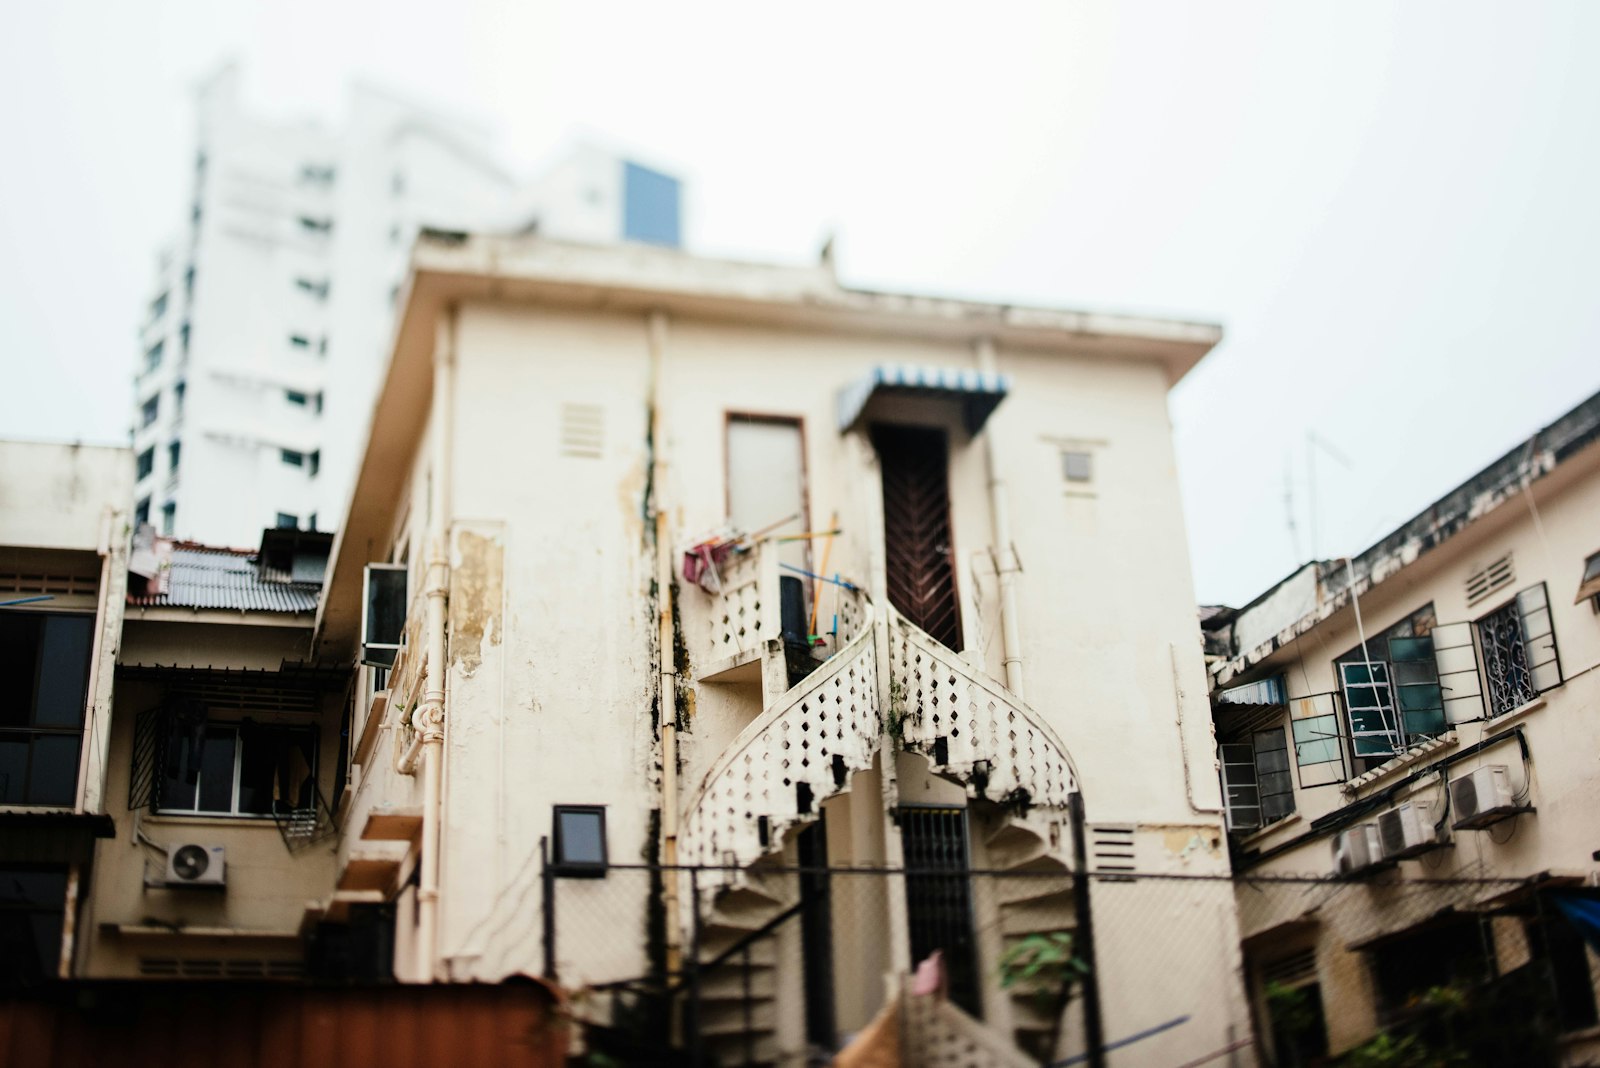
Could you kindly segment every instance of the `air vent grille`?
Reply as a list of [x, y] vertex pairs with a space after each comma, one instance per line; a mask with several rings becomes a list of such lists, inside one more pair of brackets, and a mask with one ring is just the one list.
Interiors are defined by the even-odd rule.
[[1264, 983], [1275, 983], [1285, 986], [1299, 985], [1316, 979], [1316, 963], [1315, 948], [1311, 947], [1267, 963], [1262, 966], [1261, 975]]
[[1511, 584], [1515, 578], [1511, 553], [1507, 554], [1470, 575], [1466, 583], [1466, 596], [1468, 606], [1475, 605], [1495, 591]]
[[242, 958], [232, 959], [198, 958], [142, 957], [138, 960], [141, 977], [157, 978], [210, 979], [299, 979], [305, 976], [304, 964], [298, 960]]
[[1092, 870], [1097, 874], [1120, 875], [1136, 871], [1135, 856], [1134, 829], [1132, 825], [1098, 824], [1091, 827], [1091, 842], [1090, 847]]
[[96, 577], [9, 572], [0, 572], [0, 593], [11, 594], [56, 595], [91, 594], [96, 592], [98, 581]]
[[562, 406], [559, 449], [560, 455], [571, 458], [598, 459], [603, 456], [604, 444], [604, 412], [602, 406], [590, 404], [568, 403]]

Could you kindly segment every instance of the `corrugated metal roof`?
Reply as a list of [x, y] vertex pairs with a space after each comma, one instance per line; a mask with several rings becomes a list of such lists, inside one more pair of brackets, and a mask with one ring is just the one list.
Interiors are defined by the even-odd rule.
[[139, 606], [279, 612], [315, 612], [321, 585], [316, 583], [262, 582], [253, 552], [178, 545], [173, 547], [169, 566], [161, 584], [162, 592], [140, 595], [130, 593], [128, 603]]

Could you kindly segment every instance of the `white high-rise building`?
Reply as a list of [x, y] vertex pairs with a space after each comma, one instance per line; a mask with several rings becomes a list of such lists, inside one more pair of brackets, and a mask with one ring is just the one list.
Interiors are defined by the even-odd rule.
[[242, 108], [238, 70], [230, 65], [200, 89], [192, 204], [181, 234], [162, 255], [140, 337], [131, 435], [136, 464], [135, 516], [167, 533], [215, 544], [254, 546], [265, 526], [329, 529], [343, 512], [374, 402], [412, 241], [419, 229], [528, 230], [585, 241], [636, 240], [675, 246], [680, 243], [680, 187], [677, 179], [595, 147], [579, 146], [533, 183], [518, 182], [493, 159], [486, 131], [364, 86], [353, 89], [348, 114], [340, 128], [263, 120]]

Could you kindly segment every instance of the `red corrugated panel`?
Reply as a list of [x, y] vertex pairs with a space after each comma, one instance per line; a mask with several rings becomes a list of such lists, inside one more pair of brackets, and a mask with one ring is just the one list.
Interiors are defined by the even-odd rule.
[[0, 1000], [0, 1068], [145, 1068], [423, 1068], [467, 1064], [503, 1065], [509, 1068], [560, 1068], [565, 1065], [568, 1037], [557, 994], [541, 983], [517, 982], [502, 986], [474, 985], [326, 989], [242, 984], [87, 984], [36, 998]]

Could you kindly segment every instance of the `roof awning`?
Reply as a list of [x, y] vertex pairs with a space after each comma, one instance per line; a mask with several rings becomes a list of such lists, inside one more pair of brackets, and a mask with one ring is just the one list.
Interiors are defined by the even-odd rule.
[[976, 434], [1006, 395], [1010, 386], [1008, 376], [984, 373], [970, 369], [879, 365], [863, 378], [844, 388], [838, 396], [839, 432], [847, 432], [859, 424], [874, 399], [883, 396], [903, 396], [949, 400], [960, 405], [964, 424], [969, 433]]
[[1577, 604], [1589, 598], [1600, 594], [1600, 552], [1587, 558], [1584, 571], [1574, 603]]
[[1215, 696], [1216, 703], [1221, 704], [1261, 707], [1281, 707], [1287, 703], [1284, 676], [1278, 675], [1219, 691]]

